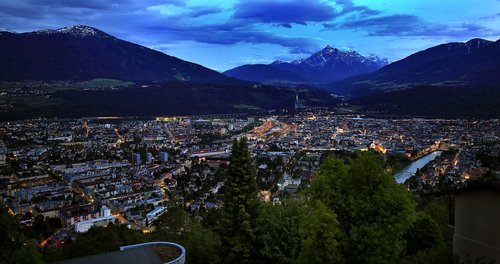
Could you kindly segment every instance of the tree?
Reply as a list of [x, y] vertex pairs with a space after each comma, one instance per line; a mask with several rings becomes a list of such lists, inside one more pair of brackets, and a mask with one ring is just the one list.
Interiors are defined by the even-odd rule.
[[372, 153], [363, 153], [351, 163], [345, 185], [347, 196], [346, 204], [348, 209], [349, 228], [345, 231], [349, 234], [348, 245], [348, 262], [359, 263], [395, 263], [404, 248], [403, 235], [413, 222], [415, 218], [415, 206], [409, 192], [395, 182], [394, 177], [385, 171], [377, 155]]
[[45, 238], [51, 234], [51, 230], [50, 226], [46, 220], [45, 219], [43, 215], [38, 215], [37, 217], [36, 215], [33, 225], [33, 229], [43, 238]]
[[404, 249], [404, 242], [403, 235], [411, 226], [415, 218], [415, 205], [409, 192], [395, 182], [394, 177], [383, 168], [384, 161], [376, 153], [361, 153], [347, 165], [344, 161], [331, 158], [327, 158], [317, 176], [313, 180], [309, 194], [312, 198], [322, 202], [337, 215], [336, 219], [339, 223], [344, 237], [341, 242], [342, 254], [346, 263], [395, 263]]
[[346, 208], [344, 196], [346, 195], [344, 188], [343, 189], [344, 181], [349, 177], [347, 175], [349, 167], [345, 165], [343, 160], [330, 157], [325, 159], [321, 166], [320, 170], [314, 178], [311, 184], [309, 191], [313, 198], [320, 200], [342, 217], [347, 216]]
[[279, 204], [266, 204], [262, 206], [259, 221], [260, 230], [258, 234], [260, 259], [264, 263], [293, 263], [296, 259], [301, 251], [302, 241], [300, 230], [301, 219], [305, 216], [305, 209], [303, 199], [294, 198], [290, 198]]
[[335, 213], [320, 201], [316, 200], [310, 206], [310, 210], [301, 221], [300, 232], [302, 239], [302, 248], [298, 260], [299, 263], [341, 263], [343, 259], [341, 248], [340, 239], [343, 235], [336, 217]]
[[247, 141], [244, 137], [243, 139], [234, 141], [229, 166], [225, 176], [224, 187], [224, 220], [223, 243], [228, 246], [225, 260], [230, 263], [248, 263], [255, 251], [255, 241], [256, 221], [258, 214], [257, 186], [255, 178], [256, 170], [252, 161], [247, 145]]
[[[453, 229], [448, 226], [449, 222], [448, 206], [447, 205], [448, 201], [444, 198], [439, 198], [428, 201], [422, 200], [422, 211], [417, 214], [417, 219], [405, 236], [407, 240], [407, 256], [403, 259], [402, 263], [422, 264], [445, 263], [459, 263], [454, 260], [452, 250], [452, 245]], [[419, 252], [414, 253], [415, 249]]]
[[219, 254], [222, 246], [221, 242], [220, 237], [217, 233], [210, 229], [204, 228], [200, 223], [196, 222], [191, 224], [189, 230], [186, 235], [184, 243], [187, 253], [187, 262], [195, 264], [198, 263], [220, 263]]
[[438, 199], [435, 199], [431, 201], [423, 207], [422, 211], [431, 217], [438, 225], [442, 234], [443, 238], [442, 240], [451, 248], [454, 231], [449, 225], [450, 224], [449, 213], [450, 208], [447, 207], [449, 202], [446, 198], [442, 197]]
[[443, 239], [443, 235], [437, 222], [425, 212], [418, 212], [416, 220], [411, 229], [409, 229], [405, 235], [406, 243], [406, 256], [401, 263], [424, 264], [428, 264], [453, 263], [453, 258], [451, 246], [446, 244]]
[[0, 204], [0, 258], [2, 262], [8, 264], [13, 263], [42, 263], [39, 253], [36, 250], [34, 246], [27, 242], [25, 237], [21, 230], [18, 222], [16, 221], [8, 214], [6, 209], [3, 204]]
[[411, 229], [408, 230], [405, 235], [406, 243], [406, 254], [413, 255], [419, 252], [427, 250], [437, 246], [437, 244], [442, 242], [443, 238], [441, 232], [437, 223], [430, 216], [423, 212], [419, 212], [415, 221]]
[[182, 208], [178, 207], [170, 207], [164, 214], [159, 217], [156, 223], [157, 228], [157, 232], [156, 234], [160, 240], [165, 241], [170, 241], [177, 242], [181, 243], [184, 239], [189, 226], [191, 224], [191, 220], [189, 216], [186, 211]]

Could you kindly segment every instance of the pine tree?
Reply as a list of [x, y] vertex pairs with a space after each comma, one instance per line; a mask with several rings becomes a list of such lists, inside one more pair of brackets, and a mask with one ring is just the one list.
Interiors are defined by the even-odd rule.
[[229, 263], [248, 263], [254, 254], [256, 241], [255, 237], [258, 212], [257, 187], [255, 176], [256, 170], [253, 164], [247, 145], [247, 140], [244, 138], [239, 141], [235, 140], [233, 144], [232, 154], [227, 172], [225, 176], [224, 189], [224, 221], [223, 240], [224, 244], [228, 247], [225, 253], [226, 257], [225, 261]]

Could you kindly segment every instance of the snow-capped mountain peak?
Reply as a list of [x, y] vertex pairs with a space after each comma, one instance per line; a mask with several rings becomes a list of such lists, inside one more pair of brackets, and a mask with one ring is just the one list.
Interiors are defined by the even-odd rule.
[[15, 34], [18, 33], [12, 30], [0, 27], [0, 34], [2, 32], [6, 32]]
[[83, 25], [76, 25], [74, 26], [67, 27], [60, 29], [58, 29], [57, 32], [62, 33], [68, 33], [73, 35], [86, 36], [95, 36], [100, 34], [100, 31], [91, 27], [90, 27]]
[[380, 66], [381, 67], [385, 66], [385, 65], [389, 64], [389, 62], [387, 58], [381, 58], [374, 54], [370, 54], [367, 58], [367, 59]]
[[287, 62], [280, 60], [276, 60], [271, 63], [271, 64], [275, 65], [287, 63]]
[[290, 61], [290, 64], [297, 65], [302, 63], [305, 59], [299, 59], [295, 60], [294, 59], [291, 63]]
[[333, 47], [329, 45], [328, 45], [320, 51], [318, 52], [325, 53], [331, 53], [337, 51], [338, 51], [338, 49]]
[[307, 58], [294, 60], [289, 63], [277, 60], [272, 63], [273, 65], [288, 64], [298, 66], [303, 66], [310, 67], [318, 69], [320, 68], [327, 67], [331, 68], [339, 64], [348, 65], [356, 67], [365, 67], [363, 66], [379, 68], [384, 66], [388, 64], [388, 60], [385, 58], [381, 58], [373, 54], [366, 57], [360, 54], [354, 50], [344, 50], [328, 45], [316, 53], [314, 53]]
[[345, 51], [333, 47], [329, 45], [323, 49], [313, 54], [308, 58], [303, 61], [306, 64], [313, 67], [322, 67], [327, 64], [331, 65], [329, 64], [343, 63], [347, 65], [351, 65], [355, 63], [363, 63], [368, 62], [368, 63], [372, 62], [378, 65], [383, 63], [376, 62], [369, 58], [365, 57], [361, 55], [357, 52], [353, 50], [349, 50]]
[[41, 30], [34, 32], [37, 34], [66, 34], [77, 37], [83, 37], [104, 36], [110, 36], [105, 33], [97, 29], [84, 25], [73, 25], [75, 26], [70, 26], [54, 30], [53, 29]]

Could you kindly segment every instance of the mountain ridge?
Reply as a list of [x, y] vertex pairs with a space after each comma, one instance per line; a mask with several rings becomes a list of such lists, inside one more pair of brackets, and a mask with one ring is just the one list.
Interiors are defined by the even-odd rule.
[[412, 54], [407, 57], [365, 75], [357, 76], [334, 82], [325, 86], [327, 90], [343, 96], [356, 97], [374, 93], [410, 88], [419, 85], [494, 85], [500, 83], [500, 49], [500, 40], [492, 41], [476, 38], [464, 42], [454, 42], [441, 44]]
[[79, 25], [68, 26], [63, 28], [57, 29], [46, 29], [34, 31], [33, 32], [21, 33], [22, 34], [28, 34], [32, 33], [37, 34], [44, 34], [48, 35], [55, 34], [69, 34], [76, 37], [93, 37], [97, 36], [102, 37], [110, 37], [115, 38], [115, 37], [96, 28], [95, 28], [85, 25], [77, 24]]
[[406, 89], [368, 95], [350, 100], [349, 104], [362, 107], [361, 110], [368, 113], [387, 114], [402, 116], [418, 116], [434, 118], [468, 118], [472, 117], [481, 118], [498, 118], [500, 111], [500, 106], [498, 102], [500, 99], [500, 90], [492, 86], [476, 86], [472, 87], [458, 86], [444, 86], [422, 85]]
[[[288, 84], [292, 86], [303, 84], [316, 85], [321, 83], [325, 83], [373, 71], [380, 68], [388, 63], [387, 59], [379, 57], [375, 55], [363, 56], [353, 50], [345, 51], [327, 45], [326, 47], [306, 58], [286, 62], [277, 60], [269, 64], [259, 64], [258, 72], [253, 71], [258, 68], [251, 65], [242, 65], [224, 72], [223, 73], [228, 76], [244, 80], [264, 83], [267, 84]], [[259, 72], [265, 72], [265, 76], [259, 76]], [[286, 78], [286, 76], [293, 76], [293, 78]]]
[[293, 109], [296, 97], [298, 93], [304, 105], [321, 106], [334, 104], [335, 99], [326, 92], [318, 89], [306, 88], [294, 90], [270, 86], [256, 85], [226, 76], [197, 64], [191, 63], [139, 45], [116, 38], [98, 29], [86, 26], [77, 25], [59, 29], [45, 30], [23, 33], [0, 32], [0, 95], [0, 120], [15, 120], [29, 118], [104, 116], [147, 116], [193, 114], [208, 114], [238, 112], [265, 112], [272, 109]]
[[119, 39], [93, 27], [82, 25], [77, 25], [58, 29], [52, 29], [21, 33], [12, 33], [4, 31], [0, 35], [0, 80], [14, 81], [19, 80], [88, 80], [98, 78], [109, 78], [127, 81], [142, 82], [173, 81], [171, 80], [221, 83], [237, 81], [198, 64], [192, 63], [140, 45]]

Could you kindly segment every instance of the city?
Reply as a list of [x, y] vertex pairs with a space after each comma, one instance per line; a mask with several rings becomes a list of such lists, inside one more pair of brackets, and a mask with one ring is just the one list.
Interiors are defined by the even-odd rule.
[[[224, 171], [229, 161], [232, 143], [235, 138], [247, 137], [249, 149], [258, 169], [259, 200], [278, 204], [282, 198], [307, 188], [319, 167], [323, 156], [330, 153], [348, 156], [358, 151], [371, 151], [379, 153], [393, 166], [392, 173], [396, 173], [409, 163], [433, 152], [442, 152], [441, 156], [432, 161], [407, 180], [399, 180], [414, 192], [428, 192], [439, 191], [439, 185], [445, 179], [457, 187], [469, 180], [480, 179], [486, 175], [499, 177], [498, 157], [500, 153], [500, 140], [499, 120], [395, 119], [381, 119], [350, 115], [340, 115], [324, 109], [305, 109], [297, 114], [276, 116], [243, 116], [226, 118], [196, 117], [160, 117], [150, 120], [106, 119], [28, 120], [3, 123], [1, 131], [1, 193], [10, 213], [26, 225], [33, 224], [37, 216], [60, 219], [63, 227], [59, 232], [85, 232], [93, 226], [105, 225], [111, 222], [119, 222], [148, 233], [154, 228], [155, 220], [173, 205], [183, 207], [192, 212], [222, 206], [221, 191], [224, 185]], [[58, 243], [57, 239], [50, 239], [47, 243]], [[58, 232], [50, 237], [58, 237]]]
[[309, 264], [337, 263], [356, 264], [490, 264], [500, 261], [500, 0], [409, 0], [405, 1], [331, 0], [243, 0], [209, 1], [191, 0], [63, 1], [4, 0], [0, 2], [0, 262], [7, 264], [55, 263], [68, 264], [104, 263], [109, 264], [252, 264], [256, 263]]

